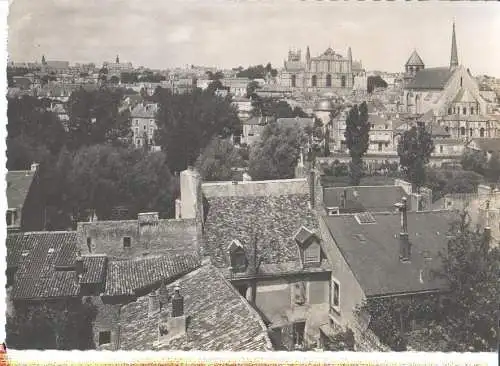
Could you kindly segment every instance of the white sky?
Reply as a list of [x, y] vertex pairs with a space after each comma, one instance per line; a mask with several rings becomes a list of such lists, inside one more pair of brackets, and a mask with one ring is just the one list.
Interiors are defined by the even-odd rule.
[[164, 68], [189, 64], [224, 67], [244, 66], [269, 62], [281, 66], [290, 46], [304, 49], [309, 44], [312, 56], [316, 56], [330, 46], [344, 55], [351, 45], [354, 59], [361, 59], [368, 70], [401, 71], [412, 50], [416, 48], [427, 67], [449, 65], [452, 21], [456, 21], [459, 61], [475, 74], [487, 74], [500, 77], [500, 5], [496, 2], [353, 2], [282, 0], [204, 0], [10, 0], [8, 50], [11, 61], [38, 61], [44, 53], [48, 60], [67, 60], [73, 63], [92, 61], [99, 65], [105, 60], [112, 61], [118, 53], [122, 62], [130, 61], [136, 66], [142, 65], [153, 68]]

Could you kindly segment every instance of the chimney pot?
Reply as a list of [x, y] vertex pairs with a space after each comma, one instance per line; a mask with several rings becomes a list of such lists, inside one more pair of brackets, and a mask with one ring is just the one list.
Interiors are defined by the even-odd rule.
[[149, 294], [148, 299], [148, 316], [151, 317], [160, 312], [160, 301], [158, 297], [158, 295], [156, 291], [154, 291]]
[[184, 315], [184, 299], [182, 295], [180, 293], [180, 288], [181, 287], [177, 286], [174, 289], [174, 294], [172, 298], [172, 317], [180, 317]]

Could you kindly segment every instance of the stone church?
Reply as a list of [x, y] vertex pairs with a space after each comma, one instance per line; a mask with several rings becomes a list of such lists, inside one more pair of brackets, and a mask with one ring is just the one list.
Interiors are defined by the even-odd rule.
[[498, 122], [487, 116], [492, 112], [492, 105], [483, 97], [477, 81], [471, 74], [470, 70], [459, 64], [454, 22], [453, 24], [450, 61], [449, 66], [441, 67], [427, 68], [415, 49], [405, 65], [404, 88], [402, 95], [403, 112], [414, 114], [432, 114], [435, 123], [441, 125], [453, 138], [495, 137], [498, 133]]
[[348, 48], [347, 57], [336, 52], [330, 47], [320, 55], [316, 57], [311, 57], [309, 48], [308, 46], [304, 62], [301, 56], [301, 50], [290, 50], [288, 54], [288, 58], [284, 63], [284, 67], [280, 74], [280, 82], [281, 86], [297, 90], [311, 92], [321, 92], [358, 89], [366, 90], [366, 74], [360, 61], [353, 61], [351, 47]]

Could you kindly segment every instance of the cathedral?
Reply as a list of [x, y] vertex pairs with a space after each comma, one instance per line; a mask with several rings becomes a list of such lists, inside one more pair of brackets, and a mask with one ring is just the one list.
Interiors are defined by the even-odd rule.
[[280, 82], [281, 86], [297, 90], [311, 92], [320, 92], [344, 90], [361, 89], [366, 90], [366, 76], [365, 72], [362, 68], [361, 62], [353, 61], [350, 46], [347, 52], [347, 57], [337, 53], [330, 47], [320, 55], [316, 57], [311, 57], [309, 48], [308, 46], [304, 62], [302, 59], [300, 50], [290, 50], [288, 56], [288, 60], [284, 61], [284, 67], [280, 74]]
[[415, 49], [405, 64], [404, 87], [402, 98], [403, 112], [414, 114], [432, 114], [436, 123], [440, 125], [454, 138], [496, 137], [498, 133], [498, 123], [487, 116], [492, 113], [492, 104], [483, 96], [478, 83], [469, 70], [459, 64], [455, 27], [453, 22], [450, 62], [448, 66], [441, 67], [427, 68]]

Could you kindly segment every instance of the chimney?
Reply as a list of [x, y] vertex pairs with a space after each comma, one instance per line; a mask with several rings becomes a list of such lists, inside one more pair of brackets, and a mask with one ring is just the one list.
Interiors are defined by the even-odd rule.
[[165, 306], [169, 303], [170, 297], [168, 290], [166, 286], [165, 280], [162, 280], [160, 287], [158, 291], [160, 307], [160, 309], [163, 309], [167, 307]]
[[400, 213], [401, 223], [399, 239], [400, 237], [400, 254], [399, 256], [401, 261], [409, 261], [411, 252], [411, 245], [409, 241], [409, 238], [407, 224], [407, 201], [406, 197], [402, 197], [402, 202], [394, 204], [399, 209]]
[[309, 180], [310, 196], [310, 202], [311, 208], [315, 208], [315, 172], [312, 168], [309, 174], [310, 174]]
[[172, 317], [177, 318], [175, 317], [180, 317], [184, 315], [184, 299], [182, 295], [180, 293], [180, 288], [181, 287], [177, 286], [174, 289], [174, 294], [172, 298]]
[[175, 201], [175, 219], [180, 219], [181, 217], [181, 199], [177, 198]]
[[33, 172], [37, 172], [39, 169], [39, 163], [37, 163], [33, 162], [31, 165], [31, 169], [29, 169]]
[[201, 195], [201, 178], [199, 173], [192, 166], [188, 166], [188, 168], [180, 173], [180, 198], [181, 202], [180, 207], [180, 217], [186, 219], [201, 218], [203, 217], [201, 209], [202, 208]]
[[80, 277], [84, 272], [84, 268], [83, 259], [80, 251], [78, 251], [77, 256], [75, 260], [75, 272], [77, 277]]
[[148, 317], [151, 317], [160, 312], [160, 300], [156, 291], [152, 291], [148, 296]]

